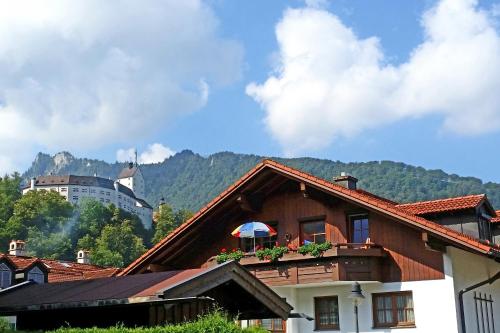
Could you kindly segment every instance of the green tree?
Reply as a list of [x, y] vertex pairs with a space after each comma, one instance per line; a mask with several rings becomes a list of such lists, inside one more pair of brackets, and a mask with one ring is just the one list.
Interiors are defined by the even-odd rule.
[[193, 214], [190, 210], [184, 209], [180, 209], [175, 212], [174, 218], [176, 226], [176, 227], [180, 225], [185, 222], [193, 216]]
[[72, 251], [71, 242], [69, 238], [63, 233], [51, 233], [47, 235], [38, 230], [37, 228], [31, 227], [28, 231], [28, 236], [26, 240], [28, 252], [29, 255], [45, 258], [56, 259], [64, 259], [73, 260], [74, 258]]
[[177, 225], [174, 212], [172, 208], [167, 204], [162, 204], [157, 214], [157, 216], [154, 235], [152, 241], [153, 245], [157, 243], [165, 237], [175, 229]]
[[[99, 237], [103, 228], [112, 221], [114, 206], [105, 206], [98, 201], [92, 198], [86, 198], [81, 201], [77, 209], [77, 222], [71, 230], [71, 238], [73, 246], [77, 245], [80, 239], [87, 236], [95, 241], [95, 239]], [[80, 244], [78, 244], [78, 249], [81, 249]], [[86, 243], [88, 246], [89, 242]]]
[[[32, 230], [32, 234], [31, 243], [41, 243], [32, 237], [47, 237], [51, 234], [61, 232], [67, 225], [73, 213], [73, 206], [55, 191], [30, 191], [15, 202], [12, 215], [4, 226], [1, 233], [1, 245], [4, 249], [10, 239], [27, 239], [29, 230]], [[34, 253], [38, 256], [40, 254]]]
[[19, 174], [15, 173], [10, 176], [8, 175], [0, 178], [0, 223], [5, 223], [12, 216], [15, 202], [21, 197], [20, 187], [21, 179]]
[[131, 221], [126, 220], [122, 223], [117, 225], [106, 225], [103, 229], [99, 238], [96, 239], [94, 250], [91, 250], [91, 260], [93, 264], [105, 266], [123, 267], [129, 264], [143, 253], [147, 250], [146, 249], [141, 238], [134, 234], [134, 233]]

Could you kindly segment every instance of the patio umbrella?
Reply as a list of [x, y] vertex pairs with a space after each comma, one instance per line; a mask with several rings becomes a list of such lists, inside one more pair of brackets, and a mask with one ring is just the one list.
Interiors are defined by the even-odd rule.
[[232, 235], [239, 238], [254, 238], [254, 253], [255, 251], [255, 238], [260, 238], [272, 236], [276, 235], [278, 232], [271, 227], [264, 223], [260, 222], [252, 221], [254, 222], [248, 222], [241, 225], [236, 228], [231, 234]]

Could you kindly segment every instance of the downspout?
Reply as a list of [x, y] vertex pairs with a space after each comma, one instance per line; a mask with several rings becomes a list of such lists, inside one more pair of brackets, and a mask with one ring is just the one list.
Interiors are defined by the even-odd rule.
[[461, 324], [461, 333], [466, 333], [465, 317], [464, 310], [463, 298], [463, 294], [477, 288], [486, 284], [491, 284], [500, 278], [500, 271], [493, 276], [483, 281], [473, 285], [465, 288], [459, 291], [458, 295], [459, 301], [460, 314]]

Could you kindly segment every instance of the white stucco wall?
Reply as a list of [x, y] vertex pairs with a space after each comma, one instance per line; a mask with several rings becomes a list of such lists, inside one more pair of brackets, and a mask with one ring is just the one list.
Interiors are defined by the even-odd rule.
[[[457, 314], [455, 309], [454, 286], [450, 262], [446, 258], [445, 263], [446, 279], [425, 281], [394, 283], [360, 282], [366, 299], [359, 307], [359, 320], [360, 332], [370, 332], [447, 333], [454, 333], [458, 332], [457, 323]], [[335, 282], [311, 287], [304, 285], [289, 287], [277, 287], [273, 288], [277, 293], [286, 299], [294, 308], [293, 312], [304, 313], [314, 318], [314, 297], [325, 296], [338, 296], [339, 306], [340, 330], [324, 331], [320, 332], [355, 332], [353, 300], [347, 298], [351, 290], [351, 282]], [[371, 294], [391, 291], [412, 291], [413, 295], [416, 328], [385, 329], [373, 328], [372, 300]], [[314, 321], [308, 321], [304, 319], [288, 319], [287, 324], [287, 333], [301, 333], [314, 331]]]
[[[456, 303], [457, 315], [459, 310], [458, 303], [458, 292], [463, 289], [470, 286], [483, 281], [495, 275], [500, 269], [500, 264], [491, 259], [484, 256], [474, 254], [452, 247], [448, 247], [447, 252], [451, 260], [453, 267], [455, 296], [457, 295]], [[500, 279], [492, 284], [488, 284], [471, 291], [464, 294], [464, 307], [466, 327], [467, 333], [478, 333], [476, 315], [475, 305], [473, 297], [475, 291], [492, 295], [494, 301], [493, 308], [496, 332], [500, 331]], [[461, 331], [459, 326], [459, 332]]]
[[[453, 247], [448, 247], [447, 252], [444, 256], [445, 279], [436, 280], [394, 283], [360, 282], [366, 299], [359, 307], [359, 318], [360, 332], [400, 332], [453, 333], [460, 332], [460, 322], [458, 302], [458, 294], [459, 290], [484, 280], [496, 274], [500, 269], [500, 264], [487, 257], [466, 252]], [[294, 308], [293, 312], [304, 313], [314, 318], [314, 297], [327, 296], [338, 296], [339, 304], [340, 331], [321, 331], [325, 332], [354, 332], [354, 314], [352, 301], [348, 298], [351, 288], [351, 282], [333, 282], [316, 285], [304, 285], [280, 287], [273, 288], [280, 296], [284, 297]], [[413, 294], [416, 328], [385, 329], [373, 328], [372, 299], [372, 293], [395, 291], [411, 291]], [[493, 307], [495, 318], [495, 328], [498, 333], [500, 326], [500, 279], [493, 284], [477, 288], [477, 292], [491, 294], [494, 300]], [[467, 333], [477, 333], [476, 315], [472, 291], [465, 294], [464, 299], [467, 329]], [[288, 319], [287, 324], [287, 333], [301, 333], [314, 331], [314, 321], [308, 321], [304, 319]]]
[[[102, 187], [79, 185], [41, 185], [34, 188], [37, 190], [56, 191], [72, 204], [78, 204], [83, 198], [92, 198], [100, 202], [105, 205], [113, 204], [118, 207], [124, 210], [135, 214], [140, 218], [142, 223], [146, 229], [150, 229], [152, 226], [152, 209], [144, 207], [133, 198], [121, 192], [115, 191], [117, 190]], [[23, 189], [23, 195], [27, 193], [30, 189]]]

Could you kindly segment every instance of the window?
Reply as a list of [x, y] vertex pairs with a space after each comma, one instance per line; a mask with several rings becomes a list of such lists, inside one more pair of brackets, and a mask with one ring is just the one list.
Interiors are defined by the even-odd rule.
[[104, 191], [101, 190], [100, 193], [102, 195], [104, 195]]
[[37, 267], [33, 267], [28, 273], [28, 280], [35, 282], [39, 284], [43, 284], [45, 281], [45, 274]]
[[412, 296], [412, 291], [405, 291], [403, 292], [397, 292], [374, 294], [372, 299], [374, 318], [374, 327], [396, 327], [413, 326], [415, 325], [414, 310]]
[[110, 192], [106, 192], [106, 196], [110, 196]]
[[73, 198], [72, 196], [73, 200], [77, 200], [80, 198], [77, 196], [73, 196]]
[[[263, 248], [273, 248], [276, 244], [279, 235], [273, 235], [275, 236], [255, 238], [255, 247], [257, 250]], [[242, 252], [253, 253], [254, 251], [254, 238], [240, 238], [240, 248], [244, 251]], [[275, 230], [278, 231], [278, 222], [264, 222]]]
[[96, 190], [94, 189], [90, 189], [90, 193], [93, 194], [97, 193], [96, 192]]
[[79, 192], [79, 188], [73, 188], [73, 192]]
[[88, 191], [88, 189], [84, 188], [83, 188], [81, 192], [83, 193], [87, 193]]
[[326, 240], [325, 225], [325, 221], [309, 221], [305, 222], [300, 222], [300, 239], [301, 243], [324, 243]]
[[315, 320], [315, 330], [324, 330], [339, 329], [339, 317], [338, 296], [330, 296], [328, 297], [318, 297], [314, 298]]
[[351, 243], [365, 243], [369, 237], [369, 222], [368, 218], [365, 214], [364, 216], [350, 216], [351, 226]]
[[10, 269], [6, 264], [2, 263], [0, 265], [0, 287], [1, 289], [6, 288], [10, 286], [12, 281], [12, 272]]
[[67, 192], [67, 188], [66, 187], [62, 187], [60, 190], [60, 192]]
[[276, 333], [286, 332], [286, 322], [279, 318], [274, 318], [270, 319], [250, 320], [248, 320], [248, 327], [254, 327], [258, 326], [263, 328], [271, 332]]

